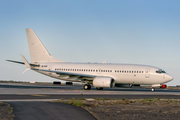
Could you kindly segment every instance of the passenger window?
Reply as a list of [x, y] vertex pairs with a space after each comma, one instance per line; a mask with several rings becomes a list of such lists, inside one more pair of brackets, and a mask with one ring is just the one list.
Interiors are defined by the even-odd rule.
[[138, 71], [137, 72], [138, 74]]
[[141, 73], [141, 71], [138, 72]]

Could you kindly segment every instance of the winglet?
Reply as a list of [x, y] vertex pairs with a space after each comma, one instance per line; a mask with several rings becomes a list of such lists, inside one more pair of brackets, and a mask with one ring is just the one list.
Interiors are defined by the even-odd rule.
[[24, 62], [26, 67], [29, 68], [31, 68], [30, 64], [28, 62], [24, 56], [22, 54], [21, 56]]

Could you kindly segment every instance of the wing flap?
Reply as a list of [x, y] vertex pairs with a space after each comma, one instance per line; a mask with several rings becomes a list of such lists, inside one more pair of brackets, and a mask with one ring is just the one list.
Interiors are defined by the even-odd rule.
[[92, 81], [93, 80], [95, 76], [91, 75], [82, 74], [76, 73], [65, 72], [59, 71], [48, 70], [40, 69], [34, 69], [36, 70], [48, 72], [52, 72], [61, 75], [58, 77], [70, 77], [66, 79], [77, 79], [78, 81], [78, 79], [82, 81]]

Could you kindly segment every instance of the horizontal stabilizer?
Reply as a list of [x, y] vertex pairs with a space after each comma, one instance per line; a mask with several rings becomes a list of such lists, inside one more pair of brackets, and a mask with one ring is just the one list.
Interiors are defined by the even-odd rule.
[[15, 61], [11, 60], [5, 60], [7, 61], [16, 63], [20, 64], [24, 64], [24, 62]]
[[[20, 64], [24, 64], [26, 63], [22, 62], [11, 60], [7, 60], [5, 61], [16, 63]], [[33, 64], [30, 63], [30, 66], [37, 67], [39, 67], [41, 65]]]

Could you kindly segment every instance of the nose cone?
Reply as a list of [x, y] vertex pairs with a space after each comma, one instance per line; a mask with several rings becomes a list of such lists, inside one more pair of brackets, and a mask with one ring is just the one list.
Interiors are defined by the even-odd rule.
[[173, 77], [167, 74], [165, 77], [165, 78], [167, 81], [168, 82], [174, 79], [173, 78]]

